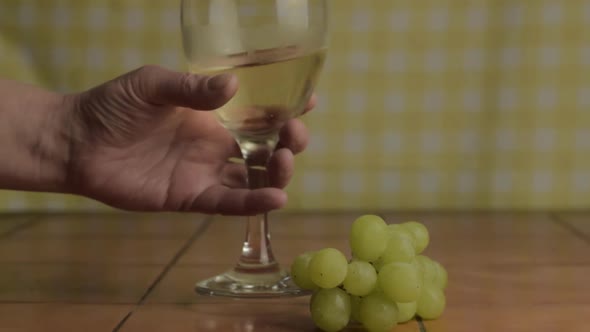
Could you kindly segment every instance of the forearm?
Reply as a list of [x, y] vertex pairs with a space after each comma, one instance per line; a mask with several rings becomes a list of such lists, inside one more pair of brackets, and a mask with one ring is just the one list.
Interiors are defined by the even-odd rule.
[[0, 79], [0, 189], [59, 192], [64, 192], [67, 175], [68, 151], [68, 123], [67, 119], [70, 106], [67, 98], [59, 94], [50, 92], [30, 85]]

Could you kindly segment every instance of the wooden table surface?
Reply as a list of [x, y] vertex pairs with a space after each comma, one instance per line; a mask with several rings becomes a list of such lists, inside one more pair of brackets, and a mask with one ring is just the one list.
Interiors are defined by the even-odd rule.
[[[43, 331], [113, 331], [130, 332], [171, 331], [315, 331], [307, 309], [307, 298], [264, 300], [240, 300], [198, 296], [193, 291], [194, 282], [230, 268], [237, 258], [244, 232], [243, 218], [166, 214], [114, 214], [90, 215], [0, 215], [0, 332]], [[394, 331], [467, 332], [504, 331], [567, 332], [590, 331], [590, 217], [590, 213], [498, 213], [383, 213], [389, 223], [412, 219], [424, 222], [431, 232], [431, 245], [425, 253], [441, 262], [448, 268], [450, 282], [447, 291], [447, 311], [438, 321], [412, 322], [397, 327]], [[287, 266], [299, 252], [330, 246], [348, 251], [347, 236], [349, 225], [361, 213], [320, 213], [298, 214], [274, 213], [272, 217], [272, 237], [274, 250], [280, 262]]]

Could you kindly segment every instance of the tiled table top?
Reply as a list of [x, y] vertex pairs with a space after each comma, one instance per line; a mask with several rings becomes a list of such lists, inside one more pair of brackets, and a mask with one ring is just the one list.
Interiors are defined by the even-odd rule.
[[[0, 215], [0, 332], [57, 331], [115, 331], [128, 332], [175, 331], [315, 331], [307, 309], [308, 298], [261, 300], [240, 300], [198, 296], [193, 291], [194, 282], [231, 268], [239, 252], [245, 225], [241, 218], [178, 214], [71, 214], [67, 215]], [[426, 253], [446, 265], [451, 279], [447, 293], [447, 311], [438, 321], [412, 322], [396, 327], [395, 331], [472, 332], [500, 331], [571, 332], [588, 331], [587, 316], [590, 312], [590, 289], [587, 284], [590, 273], [590, 213], [510, 213], [449, 213], [420, 212], [416, 213], [383, 213], [388, 221], [395, 222], [412, 219], [424, 222], [431, 231], [431, 245]], [[273, 247], [278, 260], [286, 266], [300, 252], [329, 246], [348, 251], [347, 236], [349, 226], [360, 213], [319, 213], [297, 214], [276, 213], [271, 216]]]

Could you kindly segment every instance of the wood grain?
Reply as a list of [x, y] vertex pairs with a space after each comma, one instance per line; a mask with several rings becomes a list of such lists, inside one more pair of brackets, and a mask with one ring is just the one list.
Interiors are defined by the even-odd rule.
[[[79, 215], [48, 215], [29, 227], [22, 227], [0, 241], [0, 331], [112, 331], [118, 325], [121, 332], [152, 331], [316, 331], [308, 313], [308, 298], [245, 300], [198, 296], [193, 290], [195, 282], [231, 268], [237, 259], [244, 235], [244, 219], [239, 217], [215, 217], [212, 222], [205, 222], [206, 217], [197, 215], [157, 215], [131, 214]], [[590, 271], [590, 213], [560, 214], [556, 215], [540, 212], [431, 212], [381, 213], [390, 223], [416, 219], [425, 223], [431, 232], [431, 245], [425, 253], [447, 265], [450, 281], [447, 290], [447, 309], [441, 319], [423, 322], [423, 331], [436, 332], [530, 332], [575, 332], [588, 330], [587, 318], [590, 313], [590, 289], [586, 286]], [[270, 215], [274, 253], [285, 268], [302, 251], [334, 246], [348, 254], [348, 228], [359, 213], [329, 213], [290, 214], [282, 212]], [[30, 216], [0, 217], [0, 230], [9, 230], [27, 221]], [[400, 332], [421, 331], [418, 322], [414, 321], [394, 329]], [[362, 331], [352, 326], [348, 331]]]

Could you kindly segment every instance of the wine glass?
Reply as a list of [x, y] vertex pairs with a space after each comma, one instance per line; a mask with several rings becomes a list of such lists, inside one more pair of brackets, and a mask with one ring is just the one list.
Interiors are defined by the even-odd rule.
[[[233, 73], [239, 81], [239, 89], [233, 99], [215, 112], [220, 123], [232, 134], [239, 146], [247, 169], [249, 187], [254, 189], [268, 186], [267, 163], [278, 143], [280, 130], [287, 121], [302, 114], [312, 93], [324, 62], [327, 36], [327, 0], [183, 0], [181, 6], [181, 20], [184, 50], [191, 72], [209, 75]], [[272, 253], [267, 214], [248, 217], [245, 239], [240, 256], [234, 268], [222, 274], [197, 283], [196, 290], [199, 294], [239, 297], [261, 297], [292, 296], [308, 294], [293, 283], [288, 273], [279, 266]]]

